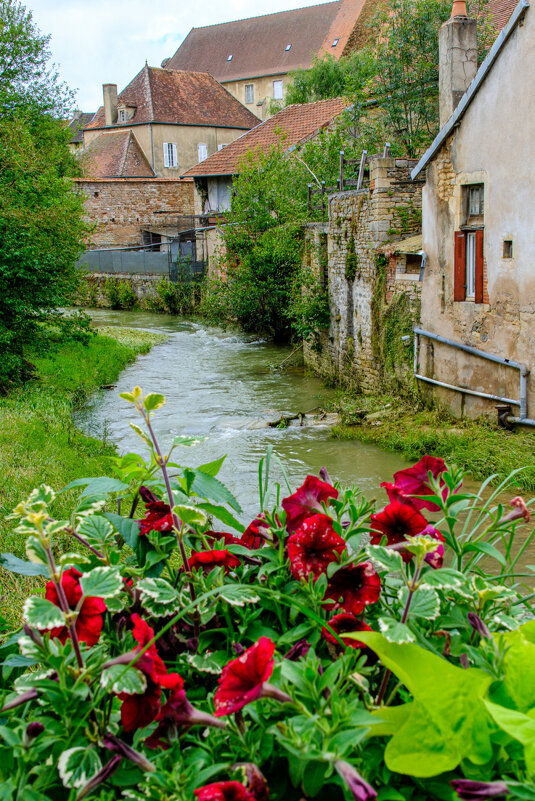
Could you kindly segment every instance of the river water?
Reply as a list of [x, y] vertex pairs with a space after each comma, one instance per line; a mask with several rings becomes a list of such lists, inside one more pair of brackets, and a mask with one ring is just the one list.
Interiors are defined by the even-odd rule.
[[[306, 412], [331, 402], [334, 392], [299, 368], [276, 372], [271, 367], [281, 363], [291, 350], [260, 340], [173, 316], [142, 312], [89, 310], [96, 325], [127, 326], [166, 334], [168, 338], [122, 372], [114, 391], [99, 391], [77, 418], [77, 423], [90, 434], [113, 441], [121, 452], [142, 451], [144, 446], [128, 425], [136, 419], [129, 405], [117, 396], [138, 384], [145, 392], [160, 392], [166, 396], [166, 404], [154, 417], [155, 429], [165, 452], [176, 435], [183, 434], [208, 437], [206, 441], [192, 448], [175, 450], [176, 461], [194, 467], [228, 454], [219, 476], [238, 499], [244, 510], [243, 523], [258, 513], [258, 463], [270, 443], [285, 466], [292, 487], [297, 487], [309, 472], [317, 473], [322, 466], [326, 466], [332, 479], [359, 486], [367, 497], [387, 498], [379, 484], [392, 478], [392, 473], [408, 465], [401, 457], [362, 443], [330, 439], [330, 427], [307, 427], [269, 428], [266, 421], [280, 418], [282, 413]], [[273, 464], [273, 478], [281, 480], [280, 470]]]

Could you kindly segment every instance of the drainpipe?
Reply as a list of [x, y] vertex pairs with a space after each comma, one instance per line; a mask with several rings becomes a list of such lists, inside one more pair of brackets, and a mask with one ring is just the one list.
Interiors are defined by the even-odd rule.
[[151, 158], [151, 166], [154, 172], [155, 172], [154, 167], [154, 155], [153, 140], [153, 136], [152, 123], [149, 124], [150, 136]]

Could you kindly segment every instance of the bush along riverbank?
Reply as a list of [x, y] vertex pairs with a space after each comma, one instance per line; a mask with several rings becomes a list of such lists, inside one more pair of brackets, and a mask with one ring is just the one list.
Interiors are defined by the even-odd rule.
[[519, 467], [524, 468], [514, 476], [517, 487], [522, 490], [535, 490], [535, 432], [519, 427], [509, 431], [499, 428], [490, 421], [482, 418], [475, 420], [455, 418], [445, 410], [424, 408], [415, 398], [405, 399], [393, 396], [364, 396], [343, 392], [335, 404], [335, 410], [342, 416], [342, 424], [333, 428], [332, 437], [371, 443], [387, 450], [400, 452], [410, 460], [420, 459], [424, 454], [434, 454], [442, 456], [448, 463], [455, 464], [477, 480], [481, 480], [494, 473], [492, 483], [496, 484]]
[[[73, 425], [72, 412], [83, 405], [89, 396], [101, 386], [114, 382], [121, 371], [140, 354], [148, 352], [153, 345], [166, 337], [148, 332], [111, 327], [90, 338], [88, 345], [72, 342], [61, 344], [53, 355], [31, 358], [37, 373], [36, 379], [0, 398], [0, 550], [13, 552], [20, 556], [24, 554], [24, 538], [13, 531], [14, 525], [5, 519], [21, 498], [42, 481], [61, 488], [81, 474], [98, 475], [109, 470], [111, 458], [115, 452], [113, 447], [83, 434]], [[28, 582], [2, 571], [1, 575], [0, 614], [11, 621], [20, 617], [20, 611], [16, 611], [28, 589]], [[72, 497], [68, 494], [58, 498], [58, 514], [65, 515]]]
[[111, 276], [100, 274], [85, 274], [81, 279], [74, 302], [76, 306], [91, 308], [110, 308], [116, 310], [141, 310], [185, 315], [197, 313], [201, 304], [204, 282], [171, 282], [167, 277], [132, 275]]
[[193, 438], [176, 437], [172, 446], [156, 440], [151, 419], [166, 400], [137, 388], [121, 397], [136, 409], [146, 455], [125, 454], [114, 477], [81, 477], [71, 485], [80, 495], [59, 513], [57, 493], [42, 484], [13, 513], [18, 536], [25, 540], [25, 559], [3, 555], [4, 566], [16, 574], [38, 574], [49, 579], [44, 594], [33, 594], [23, 603], [24, 630], [9, 636], [0, 651], [3, 668], [0, 701], [0, 775], [5, 801], [23, 797], [54, 801], [175, 798], [184, 801], [345, 801], [518, 798], [535, 800], [533, 736], [535, 626], [530, 591], [518, 566], [534, 534], [527, 529], [532, 503], [513, 496], [507, 509], [497, 503], [515, 479], [511, 476], [489, 497], [462, 489], [462, 472], [429, 455], [396, 475], [386, 487], [390, 502], [380, 512], [355, 489], [333, 486], [325, 469], [294, 491], [269, 484], [269, 451], [259, 466], [259, 516], [246, 527], [239, 523], [240, 505], [217, 478], [224, 456], [195, 469], [183, 466]]

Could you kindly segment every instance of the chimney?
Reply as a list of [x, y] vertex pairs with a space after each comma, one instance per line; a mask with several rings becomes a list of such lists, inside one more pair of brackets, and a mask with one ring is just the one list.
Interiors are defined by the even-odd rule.
[[117, 122], [117, 84], [103, 84], [103, 101], [105, 116], [105, 122], [106, 126], [110, 126]]
[[477, 60], [477, 20], [468, 17], [465, 0], [454, 0], [450, 19], [443, 24], [439, 32], [439, 89], [440, 111], [440, 128], [444, 125], [453, 113], [463, 95], [476, 75], [478, 67]]

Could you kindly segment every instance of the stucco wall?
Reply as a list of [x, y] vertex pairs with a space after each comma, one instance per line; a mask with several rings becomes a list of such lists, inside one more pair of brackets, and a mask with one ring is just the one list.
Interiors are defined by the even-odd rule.
[[[283, 97], [287, 86], [291, 81], [288, 75], [284, 73], [282, 74], [252, 78], [244, 80], [225, 82], [222, 84], [227, 90], [261, 120], [269, 118], [269, 101], [273, 99], [273, 81], [283, 80]], [[245, 86], [249, 84], [254, 84], [254, 102], [251, 104], [245, 102]], [[265, 101], [261, 106], [257, 105], [259, 101]]]
[[[423, 192], [423, 246], [428, 258], [422, 290], [422, 326], [426, 329], [502, 357], [526, 363], [535, 370], [535, 273], [533, 269], [535, 250], [535, 186], [531, 170], [535, 159], [535, 140], [532, 134], [532, 110], [535, 104], [535, 12], [531, 9], [526, 14], [524, 23], [513, 32], [457, 128], [427, 170], [427, 183]], [[463, 184], [484, 183], [484, 303], [453, 302], [454, 233], [461, 224]], [[432, 346], [422, 341], [421, 366], [431, 377], [484, 392], [518, 398], [519, 387], [518, 372], [497, 366], [444, 346]], [[435, 395], [459, 415], [494, 414], [495, 401], [486, 401], [445, 390], [434, 390]], [[528, 379], [530, 415], [535, 417], [535, 375]], [[503, 240], [513, 241], [513, 259], [503, 259]]]
[[168, 210], [183, 214], [194, 214], [193, 182], [161, 179], [98, 179], [90, 181], [77, 179], [77, 187], [85, 196], [86, 218], [97, 225], [91, 236], [91, 247], [101, 248], [142, 244], [141, 231], [149, 226], [161, 226], [161, 215], [154, 212]]
[[[370, 166], [370, 186], [362, 190], [333, 194], [329, 199], [329, 223], [310, 226], [308, 232], [308, 243], [305, 253], [306, 263], [315, 273], [320, 281], [327, 280], [331, 321], [329, 330], [321, 335], [319, 342], [305, 346], [305, 362], [318, 373], [357, 387], [364, 392], [372, 392], [378, 387], [381, 377], [381, 367], [374, 348], [372, 306], [378, 275], [377, 259], [381, 247], [391, 241], [417, 232], [419, 226], [420, 186], [409, 181], [409, 172], [415, 162], [391, 158], [373, 157]], [[399, 283], [386, 274], [385, 295], [381, 302], [388, 302], [399, 291], [419, 296], [419, 285], [405, 281]], [[352, 248], [351, 240], [354, 244], [356, 271], [353, 279], [347, 277], [348, 252]], [[406, 209], [414, 210], [406, 229], [400, 232], [400, 220], [406, 220]]]
[[[86, 147], [100, 134], [111, 131], [125, 131], [132, 130], [149, 163], [159, 177], [168, 178], [177, 178], [186, 171], [199, 162], [198, 153], [198, 147], [200, 143], [207, 145], [208, 157], [217, 151], [220, 144], [228, 144], [244, 133], [245, 129], [159, 124], [155, 123], [148, 125], [120, 126], [114, 125], [113, 128], [89, 130], [85, 131], [84, 138]], [[163, 143], [176, 143], [178, 166], [171, 168], [164, 167], [164, 154]]]

